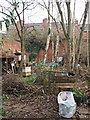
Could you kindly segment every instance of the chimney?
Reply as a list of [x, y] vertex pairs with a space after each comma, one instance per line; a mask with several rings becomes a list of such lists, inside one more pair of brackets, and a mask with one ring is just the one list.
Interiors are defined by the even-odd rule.
[[45, 29], [46, 29], [48, 25], [47, 18], [45, 18], [43, 19], [42, 30], [45, 31]]
[[75, 25], [78, 25], [78, 20], [75, 19]]

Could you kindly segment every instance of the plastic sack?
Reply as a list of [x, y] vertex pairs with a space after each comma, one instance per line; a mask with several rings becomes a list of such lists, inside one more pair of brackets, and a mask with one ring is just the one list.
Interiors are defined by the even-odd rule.
[[65, 118], [70, 118], [75, 114], [76, 110], [76, 105], [73, 95], [73, 93], [69, 91], [63, 91], [65, 92], [61, 92], [58, 94], [58, 98], [59, 110], [59, 115]]

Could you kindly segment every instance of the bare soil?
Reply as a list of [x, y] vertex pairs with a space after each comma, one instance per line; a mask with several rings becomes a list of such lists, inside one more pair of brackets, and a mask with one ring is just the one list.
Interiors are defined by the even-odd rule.
[[[3, 117], [8, 118], [54, 118], [52, 119], [56, 118], [61, 119], [61, 118], [58, 114], [58, 109], [57, 97], [58, 93], [52, 94], [54, 93], [45, 94], [42, 85], [28, 84], [24, 83], [17, 79], [18, 78], [14, 75], [6, 75], [3, 78], [3, 94], [7, 94], [9, 97], [10, 98], [2, 102], [4, 107], [8, 112], [9, 113], [5, 116]], [[77, 88], [78, 88], [87, 95], [89, 100], [90, 100], [90, 91], [89, 87], [90, 75], [88, 71], [84, 69], [85, 70], [81, 70], [81, 76], [77, 77], [77, 81], [74, 83], [74, 87]], [[80, 118], [90, 118], [89, 111], [89, 106], [82, 105], [79, 107], [77, 107], [77, 113], [73, 116], [76, 120], [78, 115]], [[11, 81], [11, 76], [12, 76], [12, 80]], [[14, 87], [11, 87], [12, 86]]]

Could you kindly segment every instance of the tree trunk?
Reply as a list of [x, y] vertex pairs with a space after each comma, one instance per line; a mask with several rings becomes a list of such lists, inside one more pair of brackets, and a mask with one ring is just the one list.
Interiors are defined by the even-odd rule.
[[21, 22], [21, 63], [20, 68], [21, 66], [21, 73], [22, 71], [22, 70], [24, 66], [23, 67], [24, 59], [24, 9], [25, 3], [23, 1], [23, 26]]
[[87, 2], [85, 6], [84, 17], [82, 25], [80, 34], [78, 43], [77, 48], [77, 50], [75, 62], [75, 71], [76, 69], [77, 64], [78, 66], [80, 55], [80, 50], [82, 39], [84, 28], [87, 16], [87, 14], [89, 6], [89, 2]]
[[89, 3], [88, 16], [88, 20], [87, 33], [87, 67], [90, 67], [90, 36], [89, 34], [90, 30], [89, 32], [90, 19], [90, 1]]
[[74, 72], [75, 60], [75, 56], [76, 50], [75, 52], [76, 47], [76, 43], [75, 32], [75, 10], [76, 0], [74, 2], [74, 4], [73, 17], [73, 27], [72, 25], [73, 33], [73, 48], [72, 57], [73, 55], [72, 59], [73, 65], [72, 64], [73, 70]]
[[[51, 31], [52, 39], [52, 62], [56, 61], [55, 60], [54, 47], [54, 42], [53, 35], [53, 31]], [[52, 1], [52, 17], [53, 15], [53, 0]], [[51, 30], [53, 26], [53, 17], [51, 23], [52, 21], [52, 23]]]
[[56, 47], [55, 52], [55, 58], [57, 61], [57, 58], [59, 50], [59, 35], [57, 35], [56, 44], [56, 45], [55, 49]]
[[67, 34], [68, 38], [67, 36], [68, 48], [68, 52], [67, 50], [69, 58], [68, 60], [69, 64], [68, 62], [69, 65], [68, 68], [69, 66], [68, 70], [71, 71], [71, 63], [72, 55], [72, 51], [71, 47], [72, 49], [71, 42], [71, 36], [70, 38], [71, 34], [71, 13], [70, 6], [70, 2], [66, 2], [67, 7], [68, 21], [68, 25]]
[[47, 52], [49, 47], [51, 35], [51, 27], [50, 14], [50, 0], [48, 0], [48, 27], [49, 25], [48, 30], [48, 34], [47, 38], [46, 49], [44, 59], [44, 64], [45, 64], [47, 57]]
[[65, 25], [63, 15], [63, 13], [60, 6], [59, 2], [56, 2], [57, 7], [61, 18], [61, 24], [65, 37], [67, 41], [67, 56], [66, 54], [67, 58], [66, 57], [67, 61], [66, 59], [67, 70], [68, 72], [71, 71], [71, 41], [70, 37], [71, 25], [71, 13], [70, 6], [70, 2], [66, 2], [67, 8], [68, 13], [67, 11], [68, 15], [68, 27], [66, 32]]
[[52, 38], [52, 62], [56, 61], [54, 59], [54, 46], [53, 35]]

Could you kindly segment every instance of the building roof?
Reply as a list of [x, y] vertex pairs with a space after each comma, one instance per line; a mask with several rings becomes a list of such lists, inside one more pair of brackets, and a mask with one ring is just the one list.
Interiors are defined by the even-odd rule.
[[15, 29], [17, 28], [13, 25], [10, 25], [9, 28], [9, 30]]
[[13, 40], [5, 40], [4, 39], [2, 48], [5, 52], [6, 51], [11, 49], [13, 52], [20, 51], [21, 51], [21, 43]]
[[[32, 28], [33, 27], [35, 29], [42, 29], [42, 23], [29, 23], [25, 24], [25, 29]], [[10, 25], [9, 28], [9, 30], [16, 30], [16, 27], [14, 25]]]
[[25, 23], [25, 28], [32, 27], [34, 27], [36, 29], [41, 29], [42, 27], [42, 23], [27, 23], [26, 25]]
[[90, 24], [86, 24], [84, 30], [85, 31], [89, 31], [90, 33]]

